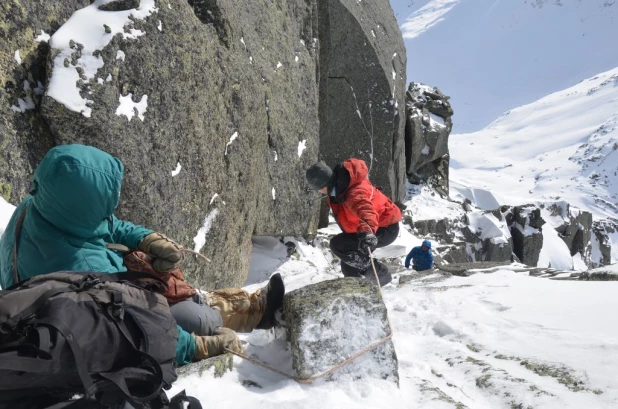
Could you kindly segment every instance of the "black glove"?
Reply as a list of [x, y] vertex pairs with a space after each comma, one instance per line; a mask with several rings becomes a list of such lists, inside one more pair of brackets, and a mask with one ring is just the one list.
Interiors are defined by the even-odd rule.
[[362, 251], [367, 252], [368, 249], [372, 251], [373, 252], [376, 248], [378, 243], [378, 239], [374, 234], [370, 233], [363, 233], [359, 235], [359, 249]]

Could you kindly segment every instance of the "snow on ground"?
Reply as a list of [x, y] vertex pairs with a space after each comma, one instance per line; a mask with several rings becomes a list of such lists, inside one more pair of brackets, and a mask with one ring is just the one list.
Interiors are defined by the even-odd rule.
[[[483, 130], [469, 134], [451, 135], [449, 142], [451, 160], [450, 178], [455, 192], [472, 200], [478, 197], [465, 192], [471, 187], [491, 193], [502, 204], [516, 205], [540, 201], [565, 201], [578, 208], [591, 211], [595, 217], [617, 217], [618, 208], [618, 67], [583, 81], [574, 86], [508, 112]], [[481, 197], [476, 206], [485, 207], [488, 201], [486, 197]]]
[[4, 232], [15, 209], [15, 207], [9, 203], [2, 197], [0, 197], [0, 238]]
[[414, 220], [439, 219], [447, 218], [450, 219], [458, 219], [464, 212], [461, 203], [443, 198], [433, 190], [423, 185], [413, 185], [406, 181], [406, 199], [405, 203], [407, 207], [403, 214], [410, 214]]
[[[395, 281], [382, 289], [394, 330], [394, 343], [399, 360], [400, 388], [379, 379], [343, 380], [302, 385], [235, 357], [233, 370], [217, 380], [209, 374], [191, 376], [177, 381], [169, 394], [184, 390], [207, 405], [228, 408], [369, 408], [455, 408], [458, 403], [474, 409], [520, 408], [612, 408], [618, 406], [618, 381], [614, 373], [618, 363], [618, 328], [612, 324], [618, 301], [611, 283], [556, 281], [528, 276], [506, 268], [490, 274], [480, 273], [467, 278], [430, 275], [396, 288], [400, 274], [395, 274]], [[264, 286], [272, 273], [281, 272], [288, 292], [309, 284], [342, 276], [326, 249], [328, 235], [337, 234], [338, 228], [332, 224], [311, 243], [288, 238], [257, 237], [254, 241], [250, 274], [245, 288], [250, 292]], [[292, 375], [291, 353], [283, 329], [242, 334], [247, 353]], [[422, 240], [410, 234], [402, 224], [402, 232], [393, 246], [408, 250]], [[291, 241], [297, 245], [297, 254], [287, 257], [284, 243]], [[403, 251], [392, 251], [387, 247], [384, 254], [399, 256]]]
[[546, 95], [574, 85], [586, 78], [618, 66], [618, 54], [611, 38], [618, 38], [618, 2], [605, 0], [565, 1], [553, 0], [507, 1], [464, 0], [390, 0], [403, 35], [408, 57], [407, 81], [421, 82], [438, 88], [450, 97], [454, 111], [454, 131], [459, 133], [476, 131], [486, 126], [505, 111], [534, 101]]

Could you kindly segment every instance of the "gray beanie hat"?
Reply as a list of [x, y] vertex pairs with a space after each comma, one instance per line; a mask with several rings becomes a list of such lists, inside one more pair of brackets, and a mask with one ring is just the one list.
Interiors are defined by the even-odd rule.
[[328, 185], [333, 173], [330, 167], [322, 162], [318, 162], [310, 167], [306, 172], [306, 178], [309, 185], [313, 190], [318, 190]]

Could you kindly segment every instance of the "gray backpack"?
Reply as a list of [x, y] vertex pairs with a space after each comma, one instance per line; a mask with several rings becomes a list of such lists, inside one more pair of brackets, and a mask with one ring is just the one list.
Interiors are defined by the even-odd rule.
[[59, 272], [34, 277], [0, 292], [0, 409], [37, 408], [159, 408], [183, 407], [182, 401], [189, 401], [192, 409], [202, 408], [196, 400], [180, 394], [169, 401], [164, 392], [177, 378], [174, 361], [178, 332], [165, 298], [133, 283], [145, 277], [143, 273], [119, 273], [115, 274]]

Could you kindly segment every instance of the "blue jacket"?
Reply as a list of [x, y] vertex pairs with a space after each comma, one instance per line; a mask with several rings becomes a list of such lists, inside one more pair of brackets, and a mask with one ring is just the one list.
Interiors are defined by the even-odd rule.
[[[127, 271], [121, 254], [105, 247], [108, 242], [122, 244], [135, 249], [141, 240], [153, 231], [116, 218], [113, 213], [118, 205], [124, 169], [122, 161], [96, 148], [82, 145], [63, 145], [51, 149], [45, 156], [35, 171], [31, 193], [18, 205], [0, 241], [0, 286], [7, 288], [14, 284], [12, 254], [15, 241], [16, 222], [22, 212], [26, 212], [21, 231], [17, 262], [19, 276], [18, 280], [62, 270], [103, 272], [110, 273]], [[195, 350], [195, 341], [190, 334], [178, 327], [179, 340], [176, 346], [176, 361], [180, 364], [191, 363]]]
[[421, 246], [414, 247], [409, 253], [406, 258], [405, 263], [405, 267], [409, 268], [411, 259], [414, 267], [417, 271], [427, 270], [433, 267], [434, 259], [431, 250], [431, 241], [426, 240], [421, 244], [428, 247], [428, 251], [423, 251]]

